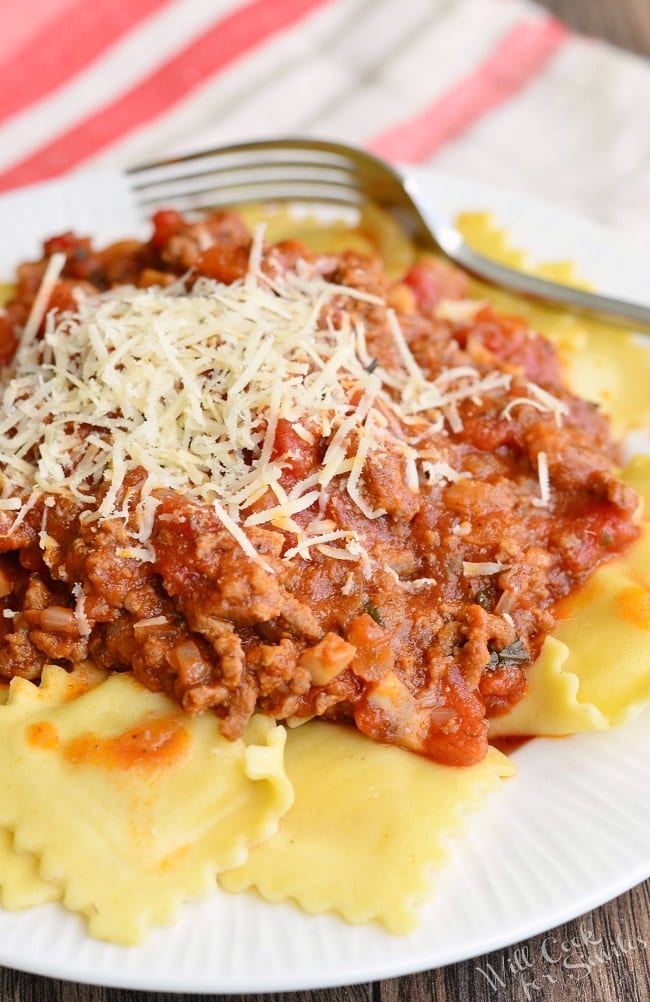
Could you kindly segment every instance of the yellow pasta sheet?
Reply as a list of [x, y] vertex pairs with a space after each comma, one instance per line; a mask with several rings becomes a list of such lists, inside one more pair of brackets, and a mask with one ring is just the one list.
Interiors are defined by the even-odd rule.
[[393, 933], [406, 933], [417, 925], [417, 906], [430, 894], [432, 872], [446, 863], [448, 839], [464, 829], [464, 812], [482, 807], [484, 797], [515, 771], [511, 762], [494, 748], [481, 764], [465, 768], [445, 767], [397, 748], [371, 742], [351, 728], [315, 721], [288, 732], [286, 766], [295, 789], [296, 801], [274, 837], [251, 851], [246, 864], [220, 875], [220, 883], [228, 890], [237, 892], [254, 886], [269, 901], [294, 900], [311, 914], [331, 910], [353, 923], [377, 920]]
[[[58, 667], [47, 667], [40, 687], [19, 678], [12, 683], [8, 702], [0, 710], [0, 824], [13, 833], [15, 850], [38, 857], [41, 878], [60, 889], [65, 906], [86, 916], [91, 934], [114, 942], [137, 943], [151, 926], [173, 922], [184, 899], [202, 897], [214, 888], [218, 870], [244, 862], [249, 846], [272, 835], [294, 796], [283, 767], [284, 730], [262, 716], [253, 719], [243, 740], [230, 743], [220, 736], [214, 715], [190, 717], [161, 695], [147, 691], [127, 674], [114, 676], [80, 695], [76, 680]], [[6, 904], [16, 907], [54, 895], [37, 879], [28, 857], [7, 854], [10, 847], [6, 839], [0, 851], [0, 875]]]

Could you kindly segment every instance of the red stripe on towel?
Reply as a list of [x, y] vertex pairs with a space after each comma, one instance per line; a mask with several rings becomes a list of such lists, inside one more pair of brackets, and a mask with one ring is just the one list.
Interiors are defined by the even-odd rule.
[[77, 0], [56, 0], [46, 3], [41, 0], [21, 0], [20, 3], [0, 3], [0, 63], [19, 49], [27, 46], [47, 24], [53, 24], [63, 12], [73, 7]]
[[13, 115], [55, 90], [89, 65], [109, 46], [161, 6], [161, 0], [76, 0], [73, 4], [67, 4], [52, 21], [46, 24], [8, 59], [0, 64], [0, 120]]
[[517, 25], [502, 39], [481, 65], [417, 115], [386, 130], [366, 144], [372, 151], [388, 159], [414, 163], [425, 160], [445, 144], [462, 133], [492, 110], [512, 98], [538, 76], [571, 34], [565, 26], [553, 18], [532, 22], [524, 22]]
[[260, 44], [332, 0], [251, 0], [246, 4], [220, 20], [141, 82], [119, 98], [97, 111], [4, 172], [0, 174], [0, 190], [51, 178], [66, 172], [139, 127], [161, 115], [213, 76]]

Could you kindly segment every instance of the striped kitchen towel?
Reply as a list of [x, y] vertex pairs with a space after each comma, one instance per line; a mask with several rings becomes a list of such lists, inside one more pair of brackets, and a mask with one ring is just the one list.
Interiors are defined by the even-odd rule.
[[5, 190], [91, 165], [125, 166], [163, 155], [248, 139], [300, 133], [366, 146], [393, 161], [434, 164], [447, 171], [542, 195], [615, 225], [647, 241], [650, 212], [650, 66], [645, 60], [575, 35], [529, 0], [151, 0], [23, 0], [18, 4], [0, 4], [0, 189]]

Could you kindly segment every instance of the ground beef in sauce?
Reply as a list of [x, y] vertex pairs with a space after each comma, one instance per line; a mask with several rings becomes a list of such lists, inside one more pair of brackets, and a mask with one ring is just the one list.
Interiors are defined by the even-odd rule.
[[[15, 512], [0, 510], [0, 676], [38, 679], [44, 662], [54, 661], [68, 667], [89, 657], [109, 671], [131, 670], [148, 687], [171, 695], [187, 710], [216, 712], [225, 735], [236, 739], [256, 708], [282, 721], [320, 716], [354, 722], [363, 733], [457, 766], [481, 761], [487, 749], [487, 717], [505, 711], [525, 692], [527, 668], [553, 624], [556, 603], [577, 587], [596, 566], [628, 545], [639, 534], [632, 519], [638, 498], [610, 472], [616, 456], [606, 420], [593, 404], [574, 398], [563, 385], [554, 348], [519, 319], [499, 317], [489, 305], [451, 320], [438, 307], [442, 300], [463, 300], [467, 294], [466, 276], [448, 265], [421, 261], [399, 282], [389, 283], [379, 261], [350, 252], [316, 257], [294, 240], [264, 249], [262, 267], [273, 275], [308, 261], [327, 280], [380, 297], [382, 304], [339, 296], [328, 316], [345, 310], [364, 323], [369, 356], [390, 373], [404, 364], [384, 304], [391, 303], [413, 358], [431, 380], [450, 369], [472, 366], [484, 375], [505, 372], [513, 378], [505, 393], [470, 396], [453, 405], [441, 430], [420, 426], [420, 476], [415, 484], [403, 450], [387, 445], [369, 453], [359, 484], [368, 505], [385, 513], [371, 520], [357, 507], [340, 476], [331, 483], [325, 507], [317, 512], [322, 524], [355, 532], [364, 552], [355, 560], [340, 560], [314, 548], [310, 560], [282, 558], [296, 537], [281, 529], [253, 528], [246, 533], [267, 569], [247, 555], [210, 507], [176, 492], [160, 492], [150, 540], [155, 559], [144, 562], [128, 554], [134, 531], [133, 509], [144, 474], [132, 471], [120, 494], [126, 517], [83, 523], [83, 503], [58, 496], [39, 500], [14, 527]], [[97, 252], [89, 240], [67, 233], [46, 242], [42, 261], [20, 266], [16, 293], [0, 318], [0, 362], [9, 363], [51, 254], [64, 252], [67, 263], [51, 297], [53, 308], [75, 309], [75, 289], [94, 294], [121, 284], [166, 287], [188, 272], [230, 284], [246, 275], [252, 238], [239, 217], [227, 211], [192, 222], [169, 210], [156, 215], [150, 242], [126, 241]], [[273, 453], [284, 460], [283, 485], [287, 491], [319, 466], [328, 443], [320, 437], [310, 441], [281, 418], [274, 433]], [[552, 395], [563, 410], [512, 403], [528, 394], [529, 383]], [[413, 429], [394, 419], [392, 442], [413, 438]], [[540, 462], [548, 469], [549, 498], [540, 497]], [[316, 513], [310, 509], [295, 516], [305, 526]], [[95, 488], [99, 503], [107, 487]]]

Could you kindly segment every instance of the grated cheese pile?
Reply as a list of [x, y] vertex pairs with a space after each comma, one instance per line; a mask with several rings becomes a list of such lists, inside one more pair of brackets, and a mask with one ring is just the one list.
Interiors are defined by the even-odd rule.
[[[5, 470], [4, 494], [11, 487], [37, 493], [70, 493], [82, 502], [94, 503], [88, 489], [106, 481], [110, 486], [96, 514], [102, 518], [116, 514], [117, 498], [128, 471], [141, 466], [147, 473], [139, 511], [145, 541], [155, 512], [154, 490], [167, 487], [227, 507], [231, 519], [269, 488], [276, 491], [283, 514], [292, 514], [314, 503], [314, 489], [288, 500], [279, 483], [283, 461], [271, 458], [277, 420], [282, 416], [299, 429], [301, 419], [310, 423], [303, 436], [333, 436], [319, 479], [323, 485], [341, 470], [346, 434], [366, 416], [382, 386], [379, 377], [365, 371], [355, 352], [355, 333], [347, 315], [338, 328], [317, 326], [322, 307], [342, 290], [338, 286], [292, 274], [286, 277], [280, 290], [250, 279], [229, 286], [201, 278], [189, 292], [181, 285], [168, 290], [127, 288], [80, 301], [77, 313], [48, 318], [44, 340], [25, 337], [17, 352], [10, 381], [4, 390], [0, 426], [0, 458]], [[348, 397], [359, 386], [365, 392], [361, 404], [353, 408]], [[22, 507], [17, 498], [5, 497], [5, 507]]]
[[[102, 484], [108, 487], [98, 507], [83, 514], [87, 520], [127, 515], [117, 504], [127, 472], [139, 467], [147, 473], [137, 508], [139, 544], [131, 552], [144, 560], [157, 505], [156, 490], [172, 489], [211, 504], [224, 525], [254, 558], [260, 560], [240, 526], [269, 524], [295, 532], [298, 544], [284, 555], [309, 557], [309, 546], [316, 544], [345, 559], [358, 559], [358, 544], [349, 532], [302, 529], [292, 516], [321, 500], [333, 478], [345, 474], [348, 493], [367, 518], [377, 518], [385, 512], [371, 507], [359, 487], [367, 455], [389, 440], [403, 452], [408, 486], [454, 480], [462, 476], [443, 462], [431, 462], [388, 431], [390, 413], [406, 425], [427, 420], [430, 431], [459, 428], [458, 401], [510, 389], [511, 376], [498, 371], [484, 376], [470, 365], [444, 370], [435, 380], [428, 380], [408, 349], [394, 312], [388, 311], [389, 325], [404, 368], [386, 372], [369, 356], [362, 322], [339, 309], [323, 324], [323, 308], [340, 296], [380, 304], [376, 297], [326, 281], [303, 263], [293, 272], [271, 278], [260, 270], [261, 234], [257, 234], [246, 279], [227, 285], [200, 277], [188, 291], [183, 282], [164, 290], [125, 287], [79, 301], [77, 313], [48, 314], [44, 339], [35, 338], [60, 261], [47, 273], [36, 313], [28, 322], [3, 394], [0, 424], [0, 459], [5, 473], [0, 508], [17, 511], [18, 522], [42, 494], [67, 493], [91, 507], [96, 504], [92, 491]], [[306, 443], [322, 438], [329, 442], [320, 467], [287, 494], [279, 480], [290, 457], [273, 455], [277, 423], [283, 417]], [[246, 508], [270, 490], [278, 502], [246, 517]]]

